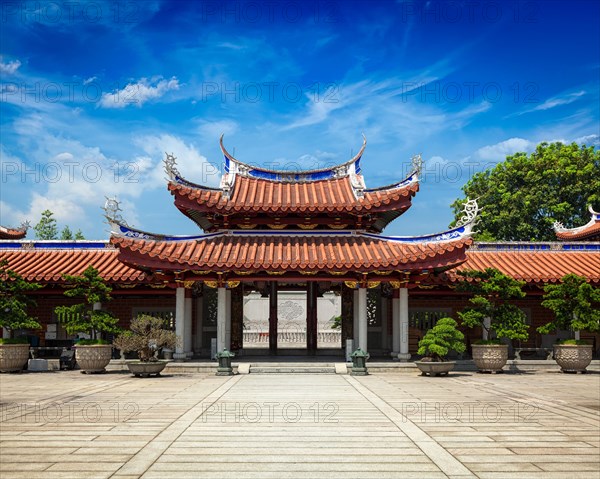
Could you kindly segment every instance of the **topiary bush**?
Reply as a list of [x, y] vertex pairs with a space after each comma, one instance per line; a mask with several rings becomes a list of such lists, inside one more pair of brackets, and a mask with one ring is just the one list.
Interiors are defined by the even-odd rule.
[[426, 356], [429, 360], [438, 362], [445, 361], [448, 353], [452, 350], [458, 353], [464, 352], [466, 348], [464, 339], [464, 334], [457, 329], [457, 322], [451, 318], [447, 317], [440, 319], [434, 327], [426, 332], [425, 336], [419, 342], [418, 354]]

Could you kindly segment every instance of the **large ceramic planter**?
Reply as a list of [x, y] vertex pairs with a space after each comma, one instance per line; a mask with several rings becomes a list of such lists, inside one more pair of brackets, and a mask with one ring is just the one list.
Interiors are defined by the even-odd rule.
[[149, 377], [150, 375], [159, 376], [161, 372], [167, 365], [167, 361], [163, 361], [145, 362], [138, 361], [127, 363], [128, 368], [133, 375], [137, 377]]
[[415, 363], [420, 370], [423, 375], [428, 375], [433, 377], [438, 376], [446, 376], [454, 367], [456, 363], [455, 361], [434, 362], [424, 361], [415, 361]]
[[591, 345], [584, 345], [558, 344], [554, 346], [554, 359], [561, 368], [562, 372], [585, 372], [586, 368], [592, 362], [593, 346]]
[[75, 345], [76, 355], [76, 362], [84, 373], [100, 373], [105, 371], [105, 367], [109, 364], [112, 356], [112, 345], [87, 345], [83, 346]]
[[472, 345], [472, 356], [475, 364], [480, 372], [487, 372], [496, 373], [501, 371], [508, 359], [508, 345], [499, 345], [487, 344], [485, 345]]
[[22, 370], [29, 358], [29, 354], [30, 348], [29, 344], [0, 344], [0, 372], [13, 372]]

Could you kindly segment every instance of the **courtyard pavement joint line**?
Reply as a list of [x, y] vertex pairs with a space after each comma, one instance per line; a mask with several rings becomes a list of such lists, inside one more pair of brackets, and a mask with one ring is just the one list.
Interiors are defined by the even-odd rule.
[[138, 477], [145, 473], [154, 463], [176, 440], [184, 431], [206, 411], [206, 405], [210, 403], [210, 406], [216, 402], [244, 376], [237, 375], [232, 377], [207, 396], [200, 399], [196, 404], [183, 414], [160, 433], [148, 444], [111, 476], [115, 479], [124, 479], [130, 476], [134, 476]]
[[354, 378], [347, 376], [342, 377], [372, 404], [378, 409], [408, 437], [445, 474], [451, 478], [477, 478], [477, 476], [453, 456], [430, 436], [409, 419], [403, 415], [373, 392]]

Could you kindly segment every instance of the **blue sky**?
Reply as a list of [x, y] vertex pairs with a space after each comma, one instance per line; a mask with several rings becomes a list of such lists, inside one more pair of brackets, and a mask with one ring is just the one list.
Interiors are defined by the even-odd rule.
[[450, 205], [472, 173], [489, 167], [516, 151], [531, 151], [539, 141], [574, 141], [599, 146], [600, 2], [594, 1], [364, 1], [282, 2], [236, 1], [2, 2], [0, 37], [0, 151], [2, 163], [0, 224], [15, 226], [27, 218], [35, 225], [43, 209], [51, 208], [60, 224], [82, 229], [88, 239], [105, 239], [108, 234], [100, 210], [106, 195], [119, 197], [128, 223], [145, 230], [174, 234], [195, 234], [198, 228], [176, 210], [167, 189], [161, 164], [165, 150], [178, 156], [180, 173], [192, 181], [216, 186], [222, 161], [217, 139], [224, 132], [226, 145], [241, 161], [279, 168], [312, 168], [344, 162], [360, 148], [363, 132], [369, 141], [362, 165], [368, 188], [391, 183], [404, 177], [413, 154], [421, 153], [425, 162], [421, 189], [408, 212], [387, 228], [387, 234], [412, 235], [444, 230], [452, 219]]

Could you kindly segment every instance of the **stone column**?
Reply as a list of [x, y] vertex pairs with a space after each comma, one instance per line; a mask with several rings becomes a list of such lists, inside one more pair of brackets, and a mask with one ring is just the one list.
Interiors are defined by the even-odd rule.
[[356, 288], [353, 292], [353, 331], [354, 349], [358, 349], [359, 323], [358, 295], [358, 291]]
[[217, 353], [223, 351], [226, 347], [226, 291], [224, 287], [219, 287], [217, 291]]
[[359, 348], [366, 352], [368, 351], [367, 339], [368, 329], [367, 306], [367, 288], [361, 287], [358, 290], [358, 348]]
[[172, 357], [176, 360], [182, 360], [186, 359], [185, 350], [186, 340], [185, 317], [185, 287], [177, 287], [176, 292], [175, 326], [178, 343], [175, 353]]
[[317, 350], [317, 298], [317, 294], [316, 290], [317, 282], [309, 281], [307, 285], [307, 349], [310, 353], [315, 354]]
[[411, 354], [409, 352], [409, 321], [408, 288], [400, 288], [399, 293], [399, 307], [400, 337], [400, 352], [398, 355], [399, 360], [405, 362], [411, 358]]
[[225, 293], [225, 348], [231, 351], [231, 290], [226, 288]]
[[195, 317], [196, 325], [196, 334], [194, 340], [194, 350], [196, 354], [200, 354], [202, 349], [202, 344], [203, 322], [203, 296], [196, 297], [196, 319]]
[[278, 298], [277, 281], [271, 281], [269, 285], [269, 350], [270, 354], [277, 354], [278, 342], [277, 333], [278, 335]]
[[397, 360], [400, 352], [401, 335], [400, 318], [400, 307], [399, 290], [394, 288], [394, 295], [392, 301], [392, 350], [391, 354], [392, 358]]
[[192, 293], [191, 289], [185, 289], [184, 314], [184, 352], [187, 358], [193, 357], [192, 346]]

